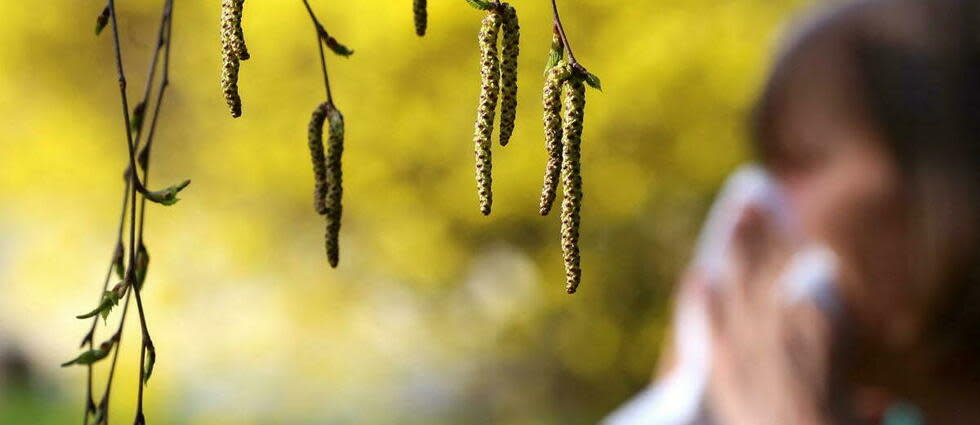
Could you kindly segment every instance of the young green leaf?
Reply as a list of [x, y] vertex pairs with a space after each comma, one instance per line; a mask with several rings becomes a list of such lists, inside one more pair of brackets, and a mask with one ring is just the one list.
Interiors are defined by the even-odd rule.
[[189, 179], [180, 184], [173, 186], [167, 188], [159, 191], [149, 192], [145, 194], [146, 199], [156, 203], [169, 206], [175, 204], [179, 201], [177, 194], [191, 183]]
[[544, 72], [546, 78], [553, 67], [554, 68], [564, 57], [564, 46], [558, 34], [554, 33], [551, 48], [549, 51], [549, 57]]
[[86, 351], [81, 354], [76, 358], [62, 364], [61, 367], [65, 367], [73, 365], [90, 365], [105, 358], [109, 353], [113, 345], [113, 339], [102, 343], [99, 348]]
[[491, 3], [489, 1], [481, 0], [466, 0], [469, 5], [479, 10], [487, 10], [491, 7]]
[[119, 291], [115, 290], [105, 291], [99, 305], [93, 310], [83, 315], [75, 316], [79, 319], [85, 319], [93, 317], [97, 315], [101, 315], [104, 321], [113, 308], [118, 304], [120, 297]]

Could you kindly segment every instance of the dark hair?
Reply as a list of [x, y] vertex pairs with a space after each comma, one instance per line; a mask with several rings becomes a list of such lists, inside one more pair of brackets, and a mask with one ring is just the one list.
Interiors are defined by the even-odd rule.
[[980, 194], [980, 50], [980, 2], [972, 0], [879, 0], [854, 2], [819, 17], [795, 37], [779, 57], [757, 105], [752, 121], [757, 151], [764, 162], [776, 161], [779, 142], [771, 130], [780, 110], [775, 106], [786, 99], [788, 80], [799, 70], [798, 61], [810, 49], [821, 48], [820, 54], [833, 54], [835, 63], [848, 69], [841, 71], [854, 91], [848, 98], [879, 137], [901, 172], [910, 202], [913, 234], [917, 243], [916, 278], [935, 282], [943, 291], [930, 316], [925, 335], [929, 342], [957, 367], [972, 364], [973, 373], [980, 373], [976, 360], [980, 353], [980, 260], [978, 198]]

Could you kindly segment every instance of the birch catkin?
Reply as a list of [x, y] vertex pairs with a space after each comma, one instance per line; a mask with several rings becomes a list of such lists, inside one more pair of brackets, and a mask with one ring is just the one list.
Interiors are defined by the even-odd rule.
[[238, 90], [238, 80], [241, 55], [244, 44], [239, 37], [241, 30], [240, 26], [242, 14], [243, 0], [222, 0], [221, 27], [222, 58], [223, 64], [221, 83], [226, 102], [229, 107], [232, 117], [240, 117], [242, 112], [242, 105]]
[[565, 106], [562, 143], [563, 147], [562, 159], [563, 197], [561, 216], [561, 241], [566, 273], [566, 292], [575, 293], [581, 281], [579, 240], [580, 215], [583, 196], [580, 157], [581, 138], [582, 134], [585, 104], [585, 84], [580, 76], [573, 76], [564, 84]]
[[539, 207], [540, 214], [544, 216], [548, 215], [555, 200], [561, 172], [562, 162], [562, 143], [561, 92], [563, 83], [570, 73], [570, 66], [564, 62], [560, 62], [549, 71], [544, 88], [543, 98], [544, 112], [545, 145], [548, 156]]
[[327, 211], [326, 201], [328, 185], [327, 172], [327, 165], [325, 157], [322, 135], [323, 131], [323, 127], [327, 114], [329, 103], [323, 102], [313, 111], [308, 132], [308, 141], [315, 179], [314, 198], [314, 207], [318, 214], [325, 215]]
[[242, 26], [244, 2], [246, 0], [236, 0], [237, 6], [236, 32], [235, 49], [237, 52], [238, 58], [243, 61], [251, 58], [247, 48], [244, 37]]
[[517, 73], [519, 50], [520, 28], [516, 10], [511, 4], [503, 3], [500, 7], [503, 17], [501, 80], [500, 145], [507, 146], [515, 128], [517, 101]]
[[476, 175], [481, 212], [485, 215], [490, 215], [492, 202], [492, 165], [491, 140], [495, 115], [495, 111], [499, 96], [500, 88], [500, 65], [497, 49], [497, 42], [502, 16], [495, 9], [490, 11], [483, 21], [479, 37], [479, 41], [481, 52], [481, 93], [476, 122], [474, 139], [476, 162]]
[[342, 180], [342, 156], [344, 148], [344, 135], [345, 131], [343, 115], [335, 107], [330, 107], [327, 116], [329, 123], [329, 147], [326, 159], [326, 170], [327, 190], [325, 203], [326, 221], [326, 248], [328, 260], [331, 266], [336, 268], [339, 262], [339, 234], [341, 226], [343, 185]]
[[413, 4], [414, 18], [415, 29], [418, 36], [424, 36], [427, 28], [427, 0], [414, 0]]

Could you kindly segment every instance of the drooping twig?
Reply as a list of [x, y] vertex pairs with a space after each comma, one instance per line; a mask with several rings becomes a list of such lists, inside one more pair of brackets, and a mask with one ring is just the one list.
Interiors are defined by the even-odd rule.
[[303, 0], [303, 3], [311, 19], [315, 29], [316, 35], [322, 74], [323, 76], [327, 102], [331, 105], [333, 105], [333, 99], [325, 57], [323, 45], [327, 42], [328, 39], [332, 39], [327, 32], [317, 17], [309, 4], [308, 0]]
[[[104, 393], [99, 406], [95, 407], [92, 395], [91, 364], [88, 364], [87, 397], [83, 424], [88, 424], [89, 416], [94, 410], [97, 414], [97, 423], [102, 424], [108, 423], [107, 412], [122, 333], [128, 311], [130, 296], [135, 293], [139, 310], [142, 334], [139, 392], [135, 424], [145, 423], [142, 411], [142, 390], [146, 375], [146, 364], [144, 360], [147, 350], [153, 350], [139, 291], [144, 277], [140, 277], [138, 255], [146, 255], [142, 243], [145, 212], [147, 198], [160, 203], [160, 198], [154, 199], [147, 194], [144, 184], [148, 176], [149, 156], [164, 93], [169, 83], [169, 60], [172, 20], [173, 0], [165, 0], [157, 40], [152, 57], [142, 101], [138, 103], [131, 116], [129, 114], [125, 75], [122, 64], [122, 59], [114, 0], [109, 0], [106, 8], [99, 20], [98, 32], [109, 20], [112, 24], [114, 48], [127, 136], [128, 164], [126, 175], [126, 184], [117, 240], [117, 249], [103, 286], [104, 293], [113, 270], [119, 263], [120, 250], [124, 250], [122, 240], [124, 219], [129, 216], [129, 258], [123, 278], [126, 294], [118, 329], [111, 339], [114, 351]], [[163, 77], [151, 119], [150, 130], [139, 156], [139, 164], [144, 172], [144, 180], [140, 181], [134, 153], [139, 146], [143, 127], [143, 117], [154, 86], [158, 61], [162, 50], [164, 56], [162, 73]], [[91, 329], [83, 341], [91, 350], [94, 345], [94, 331], [99, 315], [95, 315]], [[144, 195], [140, 199], [138, 228], [136, 220], [137, 208], [136, 197], [138, 192]]]
[[[302, 0], [313, 24], [316, 34], [318, 50], [326, 95], [326, 100], [317, 107], [311, 117], [308, 141], [316, 180], [314, 192], [314, 204], [317, 212], [325, 216], [327, 223], [325, 248], [330, 266], [336, 268], [339, 261], [339, 236], [342, 214], [342, 157], [344, 141], [344, 123], [343, 116], [334, 104], [324, 50], [324, 45], [339, 56], [350, 56], [353, 52], [330, 35], [315, 14], [307, 0]], [[323, 144], [323, 125], [325, 120], [329, 120], [329, 149], [326, 153]]]

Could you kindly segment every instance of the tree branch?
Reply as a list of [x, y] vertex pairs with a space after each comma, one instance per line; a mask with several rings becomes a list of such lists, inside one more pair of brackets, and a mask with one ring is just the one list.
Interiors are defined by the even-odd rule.
[[574, 67], [583, 69], [575, 57], [569, 42], [561, 20], [557, 5], [557, 0], [551, 0], [553, 15], [554, 27], [560, 38], [568, 55], [568, 63]]
[[303, 0], [303, 3], [310, 17], [315, 28], [316, 34], [322, 73], [323, 75], [327, 101], [331, 105], [333, 105], [333, 100], [325, 58], [323, 44], [329, 36], [325, 29], [313, 11], [307, 0]]

